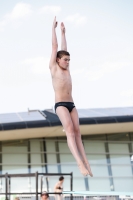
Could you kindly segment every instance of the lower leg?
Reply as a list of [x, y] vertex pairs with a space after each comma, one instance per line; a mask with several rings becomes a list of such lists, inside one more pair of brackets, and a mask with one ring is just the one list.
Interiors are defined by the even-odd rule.
[[72, 134], [66, 133], [67, 137], [67, 140], [68, 146], [78, 165], [79, 168], [82, 174], [86, 176], [87, 175], [89, 174], [85, 167], [83, 162], [82, 161], [78, 151], [76, 143], [74, 134]]
[[86, 155], [83, 144], [81, 139], [81, 135], [79, 133], [76, 137], [76, 141], [77, 147], [82, 159], [84, 164], [86, 167], [88, 171], [90, 176], [93, 176], [93, 174], [92, 174], [90, 166], [87, 158]]

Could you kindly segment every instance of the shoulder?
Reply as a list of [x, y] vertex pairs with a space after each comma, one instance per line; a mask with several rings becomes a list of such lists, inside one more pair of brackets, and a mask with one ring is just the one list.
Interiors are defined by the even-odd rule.
[[59, 185], [59, 182], [57, 182], [56, 185]]
[[55, 185], [55, 187], [59, 187], [59, 183], [58, 181]]

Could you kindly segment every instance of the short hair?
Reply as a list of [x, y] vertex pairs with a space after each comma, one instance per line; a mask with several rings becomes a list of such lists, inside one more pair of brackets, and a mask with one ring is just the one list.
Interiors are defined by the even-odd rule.
[[49, 197], [49, 194], [45, 191], [44, 190], [41, 194], [41, 198], [43, 195], [47, 195], [45, 196]]
[[64, 177], [62, 176], [60, 176], [59, 181], [64, 180]]
[[61, 58], [60, 59], [65, 55], [70, 56], [70, 53], [64, 50], [61, 50], [57, 52], [57, 58]]

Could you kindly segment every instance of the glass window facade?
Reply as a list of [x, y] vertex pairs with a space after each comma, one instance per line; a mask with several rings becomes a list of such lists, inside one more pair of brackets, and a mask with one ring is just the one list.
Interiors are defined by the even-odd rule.
[[[107, 192], [112, 191], [118, 191], [133, 192], [133, 133], [120, 133], [118, 134], [111, 134], [93, 135], [83, 136], [82, 139], [87, 156], [94, 176], [93, 178], [89, 177], [86, 178], [81, 175], [79, 170], [73, 157], [67, 145], [67, 141], [65, 137], [51, 138], [42, 138], [26, 140], [6, 141], [0, 142], [0, 173], [2, 174], [9, 173], [7, 174], [26, 173], [34, 173], [37, 171], [40, 173], [68, 173], [73, 172], [73, 190], [83, 190]], [[18, 184], [20, 178], [12, 178], [11, 183], [11, 192], [17, 191], [34, 192], [35, 190], [35, 182], [34, 178], [21, 178], [21, 183], [22, 184]], [[43, 189], [49, 187], [49, 191], [53, 191], [54, 186], [57, 181], [59, 177], [50, 177], [43, 177]], [[65, 176], [64, 186], [64, 190], [70, 191], [70, 178]], [[5, 191], [5, 185], [4, 178], [0, 178], [0, 191], [3, 192]], [[40, 179], [39, 181], [39, 188], [40, 186]]]

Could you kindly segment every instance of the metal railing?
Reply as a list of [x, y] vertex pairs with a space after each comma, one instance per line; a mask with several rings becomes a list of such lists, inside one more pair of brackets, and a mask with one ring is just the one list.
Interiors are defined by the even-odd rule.
[[[5, 178], [5, 192], [0, 192], [0, 195], [5, 195], [5, 200], [10, 200], [10, 196], [15, 194], [16, 195], [34, 195], [36, 196], [36, 200], [38, 200], [38, 194], [39, 196], [42, 192], [43, 184], [43, 179], [42, 177], [44, 177], [46, 177], [47, 188], [47, 192], [50, 194], [60, 194], [62, 193], [49, 192], [48, 181], [47, 177], [51, 176], [70, 176], [70, 191], [74, 190], [73, 189], [73, 175], [72, 171], [71, 173], [41, 173], [35, 172], [37, 173], [33, 173], [17, 174], [10, 174], [6, 173], [5, 175], [0, 175], [0, 178]], [[11, 188], [11, 178], [17, 178], [19, 177], [34, 177], [35, 179], [35, 192], [10, 192]], [[38, 192], [38, 178], [40, 175], [42, 176], [41, 178], [41, 192]], [[72, 200], [73, 196], [74, 195], [70, 194], [71, 198], [71, 200]]]

